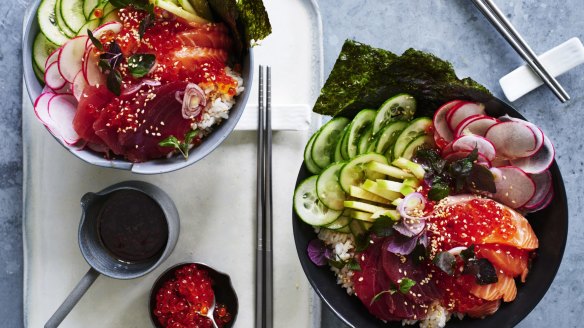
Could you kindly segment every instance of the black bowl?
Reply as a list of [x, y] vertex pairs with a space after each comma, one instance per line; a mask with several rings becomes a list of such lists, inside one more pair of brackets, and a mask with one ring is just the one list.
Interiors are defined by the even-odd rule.
[[[529, 314], [542, 298], [550, 286], [560, 266], [567, 240], [568, 226], [568, 210], [566, 194], [561, 174], [558, 165], [554, 162], [550, 169], [553, 178], [554, 198], [551, 204], [543, 210], [528, 215], [527, 217], [539, 240], [539, 247], [525, 284], [519, 285], [516, 299], [510, 303], [504, 303], [495, 314], [484, 319], [476, 319], [466, 318], [462, 320], [453, 319], [447, 323], [447, 327], [455, 327], [492, 328], [513, 327]], [[293, 231], [297, 250], [300, 261], [306, 275], [313, 288], [327, 306], [341, 319], [351, 327], [402, 327], [401, 322], [389, 324], [384, 323], [370, 314], [358, 298], [347, 294], [345, 289], [336, 283], [336, 279], [333, 272], [327, 266], [319, 267], [313, 264], [307, 254], [307, 244], [317, 236], [312, 227], [302, 222], [293, 210], [292, 215]], [[494, 99], [486, 103], [487, 112], [492, 116], [497, 117], [505, 114], [524, 119], [517, 111], [508, 104], [498, 99]], [[296, 185], [312, 175], [304, 165], [300, 169]]]

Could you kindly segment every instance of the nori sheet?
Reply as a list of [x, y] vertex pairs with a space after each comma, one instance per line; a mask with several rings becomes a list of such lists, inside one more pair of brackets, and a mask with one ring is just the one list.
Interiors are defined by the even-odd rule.
[[387, 99], [399, 93], [408, 93], [415, 97], [417, 102], [417, 109], [416, 116], [430, 116], [441, 105], [450, 100], [459, 99], [487, 102], [493, 97], [487, 89], [470, 78], [458, 79], [451, 64], [431, 54], [413, 49], [407, 49], [400, 57], [389, 51], [372, 47], [362, 43], [347, 39], [313, 109], [314, 112], [325, 115], [353, 117], [360, 109], [371, 108], [377, 108]]

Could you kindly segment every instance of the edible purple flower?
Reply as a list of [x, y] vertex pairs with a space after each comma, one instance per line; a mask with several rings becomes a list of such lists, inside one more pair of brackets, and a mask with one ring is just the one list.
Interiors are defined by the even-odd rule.
[[307, 249], [307, 252], [310, 259], [315, 265], [319, 266], [323, 266], [327, 264], [332, 255], [332, 250], [326, 247], [322, 240], [318, 239], [314, 239], [309, 242]]

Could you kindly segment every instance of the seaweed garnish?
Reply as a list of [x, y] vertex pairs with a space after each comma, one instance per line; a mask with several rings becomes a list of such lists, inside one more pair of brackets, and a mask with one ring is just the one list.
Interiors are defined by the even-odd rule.
[[418, 105], [417, 115], [431, 115], [441, 104], [453, 99], [464, 99], [485, 102], [492, 98], [490, 92], [484, 87], [470, 78], [458, 79], [451, 64], [431, 54], [413, 49], [407, 49], [400, 57], [389, 51], [372, 47], [352, 40], [347, 40], [344, 45], [329, 77], [326, 82], [314, 107], [313, 112], [333, 116], [337, 115], [350, 117], [363, 108], [378, 108], [387, 98], [400, 93], [408, 93], [415, 97]]

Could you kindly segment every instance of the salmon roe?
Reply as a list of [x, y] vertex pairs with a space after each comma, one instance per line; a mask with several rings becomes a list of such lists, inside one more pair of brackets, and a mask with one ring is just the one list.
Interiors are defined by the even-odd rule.
[[[211, 320], [206, 316], [213, 300], [214, 294], [212, 287], [213, 282], [207, 271], [200, 269], [194, 264], [190, 264], [181, 267], [175, 271], [173, 278], [165, 282], [156, 294], [156, 306], [154, 310], [154, 314], [163, 327], [176, 328], [213, 328]], [[218, 326], [223, 327], [233, 319], [225, 305], [221, 304], [217, 304], [213, 315]]]

